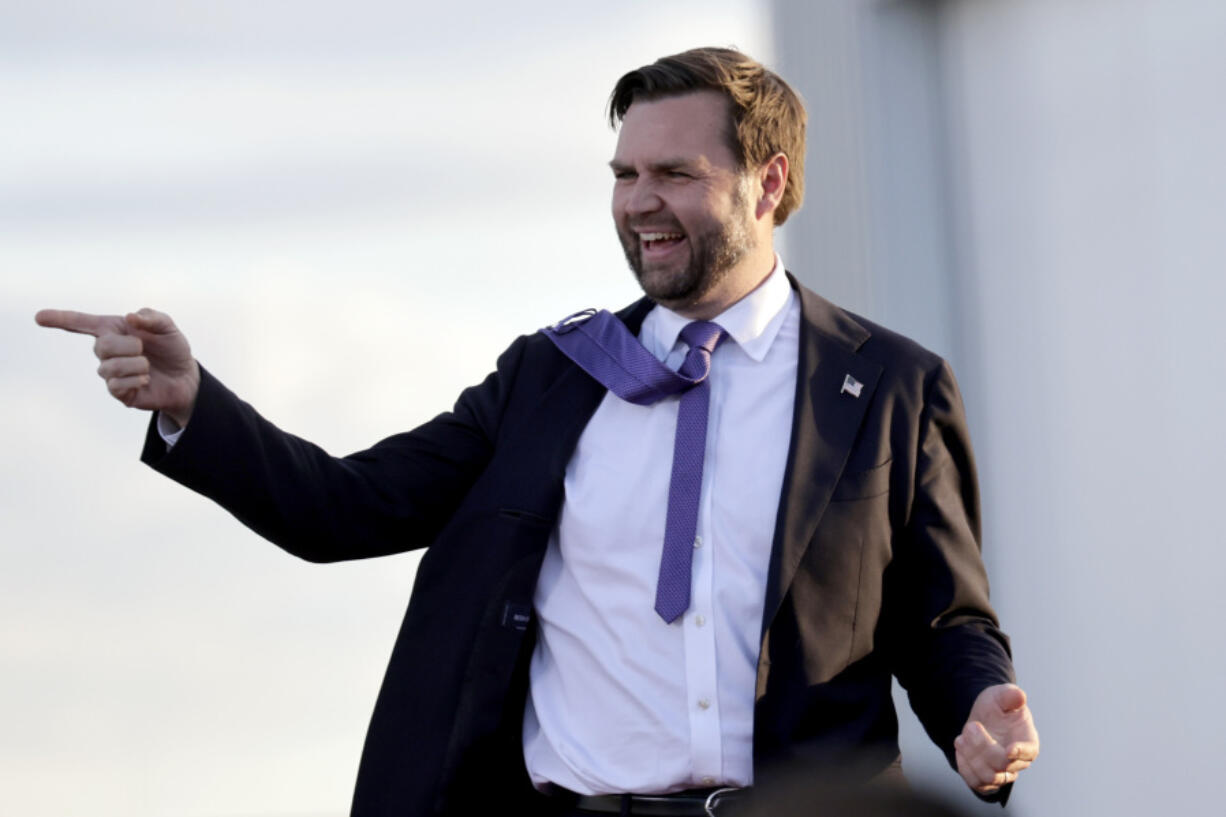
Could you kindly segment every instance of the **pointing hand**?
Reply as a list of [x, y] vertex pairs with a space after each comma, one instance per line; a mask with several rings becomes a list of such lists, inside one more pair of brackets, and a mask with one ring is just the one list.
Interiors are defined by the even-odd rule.
[[41, 310], [34, 317], [39, 325], [95, 336], [94, 352], [101, 362], [97, 370], [113, 396], [130, 407], [161, 411], [181, 426], [185, 426], [193, 409], [200, 382], [199, 370], [186, 339], [167, 314], [145, 308], [126, 315], [99, 315], [63, 310]]

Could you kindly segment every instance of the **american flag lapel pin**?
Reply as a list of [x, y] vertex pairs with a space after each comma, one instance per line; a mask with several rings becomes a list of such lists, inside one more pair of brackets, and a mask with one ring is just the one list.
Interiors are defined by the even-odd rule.
[[850, 393], [855, 399], [860, 396], [863, 384], [857, 380], [850, 374], [846, 374], [839, 394]]

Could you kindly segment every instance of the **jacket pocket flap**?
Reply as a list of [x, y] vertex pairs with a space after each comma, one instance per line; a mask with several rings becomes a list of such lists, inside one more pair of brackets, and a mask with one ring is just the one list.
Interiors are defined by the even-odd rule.
[[847, 501], [868, 498], [888, 493], [892, 459], [868, 469], [852, 473], [844, 473], [840, 478], [831, 497], [831, 501]]

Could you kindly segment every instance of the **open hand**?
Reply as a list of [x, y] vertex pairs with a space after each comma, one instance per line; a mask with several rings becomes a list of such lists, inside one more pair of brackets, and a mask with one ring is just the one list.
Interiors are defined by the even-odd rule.
[[167, 314], [144, 308], [128, 315], [99, 315], [63, 310], [40, 310], [34, 318], [39, 325], [95, 336], [94, 351], [99, 360], [98, 374], [104, 379], [111, 394], [127, 406], [161, 411], [181, 426], [185, 426], [193, 409], [200, 382], [199, 370], [186, 339]]
[[1004, 785], [1015, 781], [1019, 773], [1037, 757], [1039, 750], [1039, 739], [1023, 690], [1012, 684], [1001, 684], [985, 688], [977, 697], [963, 731], [954, 741], [957, 769], [968, 785], [980, 794], [990, 794]]

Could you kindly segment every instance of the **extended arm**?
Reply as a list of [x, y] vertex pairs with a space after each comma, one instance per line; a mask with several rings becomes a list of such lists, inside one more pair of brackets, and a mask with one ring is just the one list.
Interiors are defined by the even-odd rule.
[[247, 525], [292, 553], [315, 562], [378, 556], [429, 544], [485, 466], [492, 450], [509, 371], [514, 371], [522, 343], [517, 343], [500, 359], [498, 372], [462, 394], [454, 409], [413, 431], [388, 438], [365, 451], [335, 459], [316, 446], [275, 427], [197, 364], [186, 341], [168, 315], [146, 309], [122, 317], [44, 309], [35, 318], [42, 325], [95, 336], [100, 373], [112, 395], [128, 406], [164, 412], [186, 430], [169, 452], [152, 422], [142, 459], [159, 471], [218, 502]]
[[256, 532], [304, 559], [323, 562], [376, 556], [429, 545], [489, 460], [500, 407], [503, 379], [495, 372], [479, 386], [464, 391], [454, 409], [412, 431], [389, 437], [366, 450], [341, 458], [332, 457], [316, 445], [277, 428], [202, 368], [201, 389], [192, 418], [176, 445], [168, 451], [151, 421], [142, 460], [162, 473], [218, 502]]

